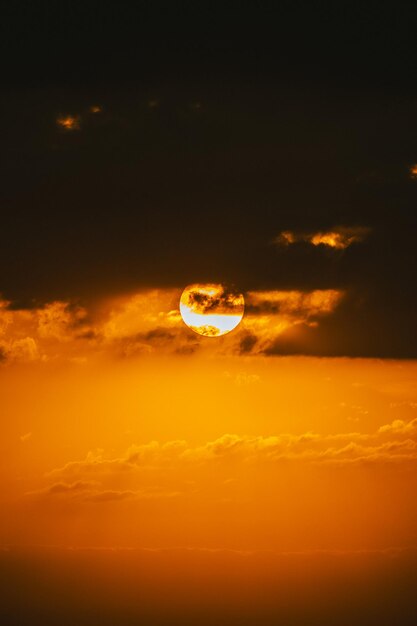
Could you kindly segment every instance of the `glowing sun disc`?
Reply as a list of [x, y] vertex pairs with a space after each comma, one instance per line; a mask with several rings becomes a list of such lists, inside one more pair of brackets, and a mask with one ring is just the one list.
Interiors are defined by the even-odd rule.
[[243, 317], [244, 311], [244, 299], [243, 295], [221, 284], [201, 284], [197, 283], [187, 286], [180, 297], [180, 313], [185, 324], [198, 334], [210, 337], [217, 337], [229, 333], [239, 324]]

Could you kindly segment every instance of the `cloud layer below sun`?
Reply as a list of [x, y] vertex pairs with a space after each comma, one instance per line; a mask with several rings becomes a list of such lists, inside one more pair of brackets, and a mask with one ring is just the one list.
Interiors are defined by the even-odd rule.
[[[414, 545], [417, 514], [415, 503], [417, 444], [415, 362], [289, 357], [274, 359], [261, 355], [229, 354], [226, 347], [196, 349], [191, 358], [177, 354], [175, 316], [168, 305], [169, 330], [155, 332], [161, 323], [160, 294], [155, 294], [154, 308], [149, 293], [106, 304], [93, 317], [78, 309], [31, 312], [30, 324], [36, 324], [40, 356], [30, 362], [10, 356], [10, 365], [2, 368], [2, 410], [4, 417], [0, 478], [1, 500], [0, 540], [7, 545], [33, 544], [165, 547], [179, 546], [244, 550], [369, 550]], [[307, 304], [294, 297], [288, 310], [316, 311], [310, 297]], [[137, 310], [146, 296], [148, 316], [137, 329]], [[90, 346], [83, 361], [72, 343]], [[66, 358], [52, 356], [60, 345]], [[209, 348], [218, 340], [201, 337]], [[264, 295], [252, 304], [263, 307]], [[166, 349], [168, 331], [173, 345]]]
[[[234, 434], [227, 434], [201, 445], [190, 445], [186, 440], [174, 440], [162, 443], [157, 441], [132, 446], [120, 457], [107, 456], [103, 450], [89, 451], [85, 459], [67, 462], [64, 466], [49, 471], [46, 475], [47, 486], [25, 494], [31, 498], [74, 502], [107, 502], [113, 500], [132, 499], [167, 498], [196, 495], [207, 490], [207, 471], [214, 478], [209, 487], [210, 491], [216, 491], [219, 499], [223, 499], [225, 490], [229, 498], [238, 497], [240, 475], [242, 471], [274, 475], [282, 464], [332, 465], [338, 467], [357, 465], [362, 466], [377, 464], [414, 464], [417, 460], [417, 418], [410, 421], [396, 420], [389, 424], [384, 424], [374, 433], [351, 432], [322, 435], [310, 431], [298, 435], [286, 433], [268, 436], [241, 436]], [[193, 481], [188, 480], [186, 476], [193, 476]]]

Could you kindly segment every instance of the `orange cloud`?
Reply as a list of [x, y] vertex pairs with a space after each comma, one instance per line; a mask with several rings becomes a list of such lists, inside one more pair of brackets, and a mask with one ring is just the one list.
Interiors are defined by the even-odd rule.
[[73, 335], [73, 330], [84, 322], [87, 315], [85, 309], [78, 307], [71, 307], [68, 302], [57, 301], [47, 304], [36, 312], [38, 320], [38, 333], [40, 338], [51, 338], [60, 341], [68, 341]]
[[7, 346], [8, 347], [4, 347], [5, 356], [12, 360], [35, 361], [40, 358], [39, 348], [37, 342], [31, 337], [22, 337], [24, 338], [11, 340]]
[[[67, 302], [55, 301], [33, 309], [12, 309], [9, 302], [0, 300], [0, 347], [4, 360], [30, 361], [45, 360], [51, 357], [62, 356], [77, 356], [79, 349], [78, 342], [91, 334], [92, 330], [87, 321], [87, 313], [85, 309]], [[66, 344], [65, 350], [62, 344]]]
[[298, 322], [320, 315], [324, 315], [332, 312], [340, 302], [344, 292], [339, 290], [329, 289], [328, 290], [300, 291], [293, 290], [287, 291], [278, 290], [272, 291], [252, 291], [247, 293], [247, 306], [249, 313], [266, 313], [264, 312], [286, 314], [295, 316]]
[[[93, 478], [101, 483], [116, 480], [118, 488], [122, 490], [139, 479], [143, 489], [147, 487], [144, 482], [149, 481], [148, 488], [155, 489], [155, 481], [160, 480], [165, 484], [166, 478], [163, 474], [169, 469], [171, 479], [182, 481], [184, 473], [191, 474], [196, 482], [204, 465], [215, 463], [229, 471], [231, 462], [242, 464], [276, 463], [285, 462], [323, 464], [382, 463], [399, 463], [417, 460], [417, 441], [408, 437], [385, 441], [381, 436], [389, 432], [395, 435], [410, 435], [410, 429], [389, 431], [382, 426], [378, 431], [371, 433], [350, 432], [324, 435], [308, 431], [301, 434], [285, 433], [267, 436], [243, 436], [235, 434], [226, 434], [201, 445], [191, 445], [183, 440], [174, 440], [163, 443], [156, 441], [129, 447], [125, 454], [119, 457], [105, 457], [103, 451], [89, 452], [84, 460], [70, 462], [48, 473], [47, 478], [62, 481], [73, 481], [69, 485], [80, 485]], [[178, 483], [174, 492], [181, 492], [185, 487]]]
[[80, 130], [81, 126], [81, 120], [80, 116], [76, 115], [68, 115], [64, 116], [61, 116], [56, 119], [56, 123], [59, 128], [65, 131], [73, 131]]
[[151, 289], [126, 297], [121, 297], [106, 303], [102, 316], [98, 322], [102, 336], [108, 340], [118, 340], [153, 331], [159, 328], [175, 328], [181, 320], [178, 307], [180, 294], [180, 289]]
[[343, 250], [355, 243], [362, 242], [370, 232], [369, 228], [361, 226], [356, 227], [338, 226], [328, 231], [321, 231], [309, 233], [292, 231], [282, 231], [275, 240], [275, 243], [281, 246], [287, 246], [301, 242], [305, 242], [315, 246], [323, 245], [334, 249]]
[[[232, 354], [241, 351], [248, 353], [261, 353], [283, 332], [302, 323], [312, 327], [318, 326], [321, 317], [332, 314], [345, 294], [341, 290], [285, 291], [251, 291], [246, 294], [246, 312], [238, 330], [231, 333], [226, 342], [214, 342], [209, 346], [188, 329], [182, 319], [179, 308], [181, 291], [177, 289], [151, 289], [96, 304], [91, 312], [83, 307], [64, 301], [53, 301], [32, 309], [13, 309], [6, 300], [0, 300], [0, 354], [2, 362], [17, 360], [35, 361], [56, 358], [84, 360], [99, 355], [130, 357], [158, 353], [192, 354], [197, 350], [213, 353]], [[192, 303], [197, 309], [229, 318], [244, 307], [242, 296], [222, 291], [218, 297], [205, 299], [203, 293], [194, 294]]]
[[105, 489], [101, 488], [99, 481], [91, 481], [79, 480], [71, 483], [61, 482], [54, 483], [47, 487], [27, 493], [26, 496], [38, 500], [60, 500], [71, 501], [75, 503], [86, 502], [100, 503], [109, 502], [114, 502], [131, 499], [141, 499], [172, 498], [181, 494], [178, 492], [166, 492], [155, 489], [129, 490]]
[[287, 291], [250, 291], [246, 297], [246, 314], [242, 323], [243, 330], [248, 333], [241, 341], [241, 350], [246, 353], [257, 353], [266, 351], [270, 345], [274, 343], [283, 332], [303, 324], [313, 328], [319, 325], [321, 317], [332, 314], [339, 305], [344, 296], [344, 292], [340, 290], [328, 289], [330, 290], [298, 291], [293, 290]]
[[407, 434], [417, 434], [417, 418], [416, 418], [408, 422], [400, 419], [395, 420], [389, 424], [384, 425], [379, 428], [379, 433]]

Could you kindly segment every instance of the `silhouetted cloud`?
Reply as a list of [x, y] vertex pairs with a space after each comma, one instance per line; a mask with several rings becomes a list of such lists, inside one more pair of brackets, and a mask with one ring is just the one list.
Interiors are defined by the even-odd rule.
[[[334, 290], [349, 297], [310, 334], [314, 349], [302, 344], [290, 348], [296, 353], [361, 355], [416, 358], [417, 342], [413, 335], [417, 297], [415, 248], [414, 244], [416, 187], [412, 172], [416, 157], [408, 141], [417, 122], [412, 107], [386, 95], [357, 91], [348, 100], [318, 89], [262, 85], [253, 90], [238, 82], [229, 91], [216, 81], [191, 88], [154, 84], [155, 94], [138, 89], [65, 93], [50, 86], [42, 96], [29, 90], [23, 99], [6, 90], [2, 102], [3, 171], [5, 207], [2, 224], [3, 244], [0, 253], [0, 290], [13, 308], [39, 308], [51, 302], [81, 302], [88, 309], [116, 294], [183, 289], [186, 285], [198, 282], [234, 284], [242, 293]], [[204, 102], [203, 110], [190, 110], [190, 102]], [[180, 342], [173, 352], [192, 351]], [[149, 108], [148, 101], [162, 101], [164, 106]], [[280, 353], [279, 347], [268, 346], [267, 354]], [[64, 130], [73, 127], [79, 117], [80, 131]], [[57, 117], [70, 121], [54, 127]], [[286, 245], [270, 245], [277, 238]]]

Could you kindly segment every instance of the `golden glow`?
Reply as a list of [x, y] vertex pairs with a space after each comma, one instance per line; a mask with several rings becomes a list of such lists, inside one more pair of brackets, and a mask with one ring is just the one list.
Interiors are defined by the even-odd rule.
[[413, 164], [410, 169], [410, 174], [412, 178], [417, 178], [417, 164]]
[[180, 313], [186, 325], [198, 334], [210, 337], [215, 337], [223, 335], [233, 330], [241, 322], [244, 312], [244, 296], [220, 284], [193, 284], [185, 287], [180, 300]]

